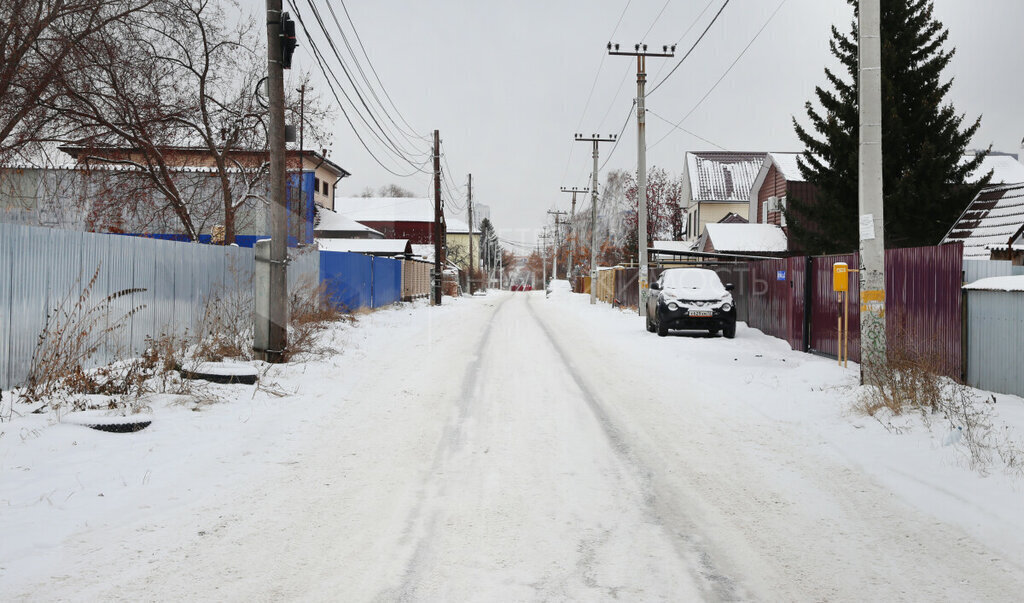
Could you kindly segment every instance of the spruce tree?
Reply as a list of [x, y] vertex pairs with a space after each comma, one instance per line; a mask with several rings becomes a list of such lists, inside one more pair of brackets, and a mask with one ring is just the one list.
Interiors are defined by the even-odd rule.
[[[882, 0], [882, 46], [883, 170], [886, 247], [895, 248], [937, 244], [977, 192], [989, 182], [991, 172], [981, 182], [969, 183], [965, 180], [978, 168], [987, 151], [962, 164], [965, 149], [980, 126], [980, 117], [964, 128], [964, 116], [944, 101], [953, 80], [942, 81], [942, 73], [953, 57], [956, 49], [943, 50], [949, 31], [933, 16], [933, 0]], [[843, 66], [840, 73], [824, 70], [831, 89], [815, 88], [820, 108], [805, 104], [812, 132], [793, 120], [797, 134], [806, 147], [799, 166], [806, 181], [817, 186], [817, 200], [790, 198], [786, 215], [793, 246], [807, 253], [849, 252], [858, 249], [858, 148], [859, 138], [858, 75], [858, 30], [855, 18], [850, 34], [844, 35], [833, 25], [830, 49]], [[848, 0], [857, 15], [857, 0]]]

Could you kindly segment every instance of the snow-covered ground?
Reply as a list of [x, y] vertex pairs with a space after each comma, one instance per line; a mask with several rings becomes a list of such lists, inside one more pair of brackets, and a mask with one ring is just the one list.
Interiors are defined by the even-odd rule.
[[[959, 445], [942, 445], [946, 434], [909, 422], [900, 436], [848, 410], [856, 395], [856, 368], [788, 350], [786, 344], [740, 325], [735, 340], [678, 335], [661, 339], [644, 331], [642, 319], [571, 294], [552, 297], [536, 292], [445, 300], [445, 306], [405, 305], [366, 315], [329, 333], [337, 353], [319, 360], [271, 368], [260, 386], [211, 385], [226, 401], [195, 409], [187, 400], [153, 399], [150, 428], [119, 435], [55, 422], [52, 416], [28, 415], [0, 425], [0, 594], [14, 600], [607, 600], [1017, 600], [1024, 584], [1024, 482], [994, 469], [986, 478], [968, 467]], [[998, 419], [1024, 432], [1024, 400], [999, 395]]]

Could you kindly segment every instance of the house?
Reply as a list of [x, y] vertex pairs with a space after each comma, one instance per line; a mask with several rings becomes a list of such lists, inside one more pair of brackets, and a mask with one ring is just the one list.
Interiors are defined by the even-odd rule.
[[447, 255], [449, 260], [463, 270], [468, 270], [471, 261], [475, 270], [479, 270], [481, 253], [481, 233], [478, 228], [473, 228], [472, 239], [472, 259], [469, 258], [469, 247], [470, 235], [468, 223], [454, 218], [447, 219], [446, 235]]
[[780, 256], [785, 255], [788, 250], [788, 243], [785, 231], [779, 225], [769, 224], [715, 223], [706, 225], [697, 245], [697, 251], [708, 253], [716, 253], [750, 255]]
[[344, 215], [326, 208], [318, 208], [314, 223], [314, 238], [319, 239], [384, 239], [383, 233], [358, 222]]
[[743, 216], [749, 214], [749, 201], [754, 182], [765, 161], [765, 153], [743, 152], [686, 152], [684, 166], [682, 200], [687, 215], [685, 239], [692, 241], [701, 236], [707, 224], [717, 223], [731, 213]]
[[753, 224], [771, 224], [786, 227], [785, 212], [787, 201], [792, 196], [812, 204], [817, 198], [817, 187], [807, 182], [800, 172], [797, 160], [803, 153], [793, 153], [773, 152], [767, 153], [756, 177], [750, 194], [747, 215], [748, 221]]
[[940, 244], [963, 242], [963, 259], [1012, 259], [1015, 265], [1024, 265], [1024, 184], [1005, 184], [989, 187], [983, 190], [974, 198], [960, 217], [943, 239]]
[[[309, 150], [288, 150], [286, 154], [286, 168], [289, 173], [301, 172], [303, 176], [303, 189], [310, 189], [313, 202], [327, 209], [334, 209], [335, 188], [342, 179], [352, 175], [343, 168], [326, 157], [326, 150], [320, 152]], [[66, 145], [58, 148], [72, 157], [78, 166], [91, 167], [119, 162], [146, 163], [138, 148], [122, 147], [91, 147]], [[166, 162], [171, 168], [215, 168], [217, 163], [206, 147], [166, 146], [159, 149]], [[234, 168], [253, 170], [264, 169], [269, 160], [268, 153], [262, 150], [238, 149], [230, 152], [229, 157]]]
[[335, 199], [335, 210], [348, 218], [382, 233], [383, 237], [389, 239], [408, 239], [412, 245], [425, 245], [434, 243], [434, 200], [427, 198], [405, 197], [346, 197]]

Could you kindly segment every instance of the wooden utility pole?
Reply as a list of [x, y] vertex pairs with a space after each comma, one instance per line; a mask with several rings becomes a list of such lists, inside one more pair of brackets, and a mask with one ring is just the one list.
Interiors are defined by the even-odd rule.
[[859, 187], [860, 279], [861, 376], [862, 383], [876, 384], [876, 372], [887, 361], [884, 226], [883, 201], [882, 65], [881, 56], [881, 0], [861, 0], [859, 4], [859, 108], [860, 114]]
[[591, 245], [590, 272], [591, 279], [590, 296], [590, 304], [596, 304], [597, 259], [597, 215], [599, 156], [599, 143], [606, 142], [615, 142], [618, 136], [613, 134], [607, 137], [599, 137], [596, 133], [588, 138], [577, 132], [574, 140], [592, 142], [593, 146], [593, 165], [591, 193], [592, 197], [591, 216]]
[[648, 52], [646, 44], [636, 44], [633, 52], [619, 50], [619, 45], [608, 42], [608, 51], [610, 55], [631, 56], [637, 57], [637, 93], [636, 102], [637, 106], [638, 140], [637, 185], [638, 197], [638, 251], [640, 266], [638, 278], [639, 296], [639, 316], [646, 316], [646, 302], [648, 290], [648, 251], [650, 242], [647, 231], [647, 193], [645, 106], [646, 60], [647, 56], [669, 58], [674, 57], [675, 46], [663, 46], [663, 52]]
[[573, 235], [573, 229], [576, 203], [577, 199], [577, 193], [587, 193], [590, 189], [581, 189], [575, 188], [568, 189], [561, 186], [561, 192], [572, 193], [572, 200], [567, 237], [568, 237], [569, 253], [569, 267], [566, 275], [571, 278], [575, 267], [574, 256], [575, 238]]
[[474, 273], [473, 250], [473, 222], [472, 199], [472, 174], [468, 174], [468, 199], [467, 203], [468, 217], [468, 235], [469, 245], [468, 270], [469, 274], [468, 281], [469, 281], [468, 288], [471, 296], [473, 293], [473, 279]]
[[271, 219], [269, 257], [259, 253], [256, 260], [270, 264], [266, 291], [256, 293], [266, 298], [258, 303], [254, 328], [254, 347], [259, 357], [268, 362], [276, 363], [284, 361], [284, 355], [287, 344], [287, 220], [285, 187], [286, 169], [285, 123], [284, 119], [283, 32], [282, 0], [267, 0], [268, 78], [269, 111], [268, 144], [270, 158], [269, 175], [269, 188]]
[[442, 237], [443, 217], [441, 204], [440, 159], [440, 147], [439, 130], [434, 130], [434, 154], [433, 158], [434, 170], [434, 195], [435, 199], [434, 234], [435, 257], [434, 264], [433, 299], [433, 305], [441, 305], [442, 289]]

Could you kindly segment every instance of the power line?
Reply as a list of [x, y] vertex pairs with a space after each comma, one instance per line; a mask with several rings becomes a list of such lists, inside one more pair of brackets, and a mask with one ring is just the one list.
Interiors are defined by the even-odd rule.
[[725, 0], [719, 10], [705, 29], [701, 35], [691, 47], [690, 49], [680, 60], [666, 76], [647, 93], [647, 97], [652, 94], [669, 78], [673, 75], [676, 71], [694, 51], [710, 30], [717, 21], [731, 0]]
[[[727, 149], [718, 144], [692, 132], [684, 128], [677, 124], [674, 124], [670, 121], [652, 110], [647, 109], [647, 112], [653, 115], [674, 128], [724, 151]], [[651, 146], [652, 149], [657, 143]]]
[[[677, 122], [673, 126], [679, 129], [682, 123], [686, 121], [707, 99], [737, 64], [771, 23], [784, 5], [789, 1], [787, 0], [781, 0], [776, 8], [764, 24], [722, 75], [703, 97], [698, 101], [696, 105]], [[654, 143], [650, 148], [652, 148], [669, 136], [672, 132], [671, 131]]]
[[[682, 41], [697, 24], [714, 2], [716, 0], [709, 0], [702, 11], [697, 16], [691, 23], [691, 24], [679, 38], [676, 42], [678, 46]], [[653, 79], [657, 79], [667, 63], [662, 62]]]

